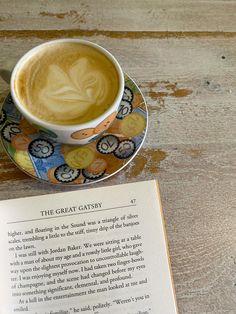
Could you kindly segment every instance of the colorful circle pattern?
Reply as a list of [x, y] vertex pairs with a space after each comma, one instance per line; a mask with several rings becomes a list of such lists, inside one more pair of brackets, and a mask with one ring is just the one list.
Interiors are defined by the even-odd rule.
[[[57, 142], [55, 137], [32, 126], [24, 119], [14, 106], [10, 94], [5, 101], [0, 116], [0, 120], [1, 138], [7, 153], [17, 166], [29, 175], [42, 181], [54, 184], [75, 185], [81, 185], [103, 180], [119, 171], [136, 155], [144, 140], [147, 128], [147, 110], [144, 98], [136, 84], [127, 76], [125, 76], [125, 88], [123, 97], [115, 120], [111, 126], [101, 135], [86, 145], [80, 146], [76, 146], [61, 144]], [[79, 133], [74, 136], [82, 136]], [[107, 128], [104, 124], [103, 128]]]
[[47, 140], [43, 139], [35, 139], [29, 144], [28, 149], [29, 152], [33, 157], [42, 159], [43, 158], [47, 158], [51, 156], [54, 152], [54, 145]]

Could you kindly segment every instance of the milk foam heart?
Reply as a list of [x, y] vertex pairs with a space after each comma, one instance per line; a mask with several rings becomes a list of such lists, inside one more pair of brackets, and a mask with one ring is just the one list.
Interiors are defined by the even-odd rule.
[[[69, 121], [74, 119], [74, 117], [80, 117], [86, 114], [91, 108], [91, 106], [102, 106], [104, 103], [109, 92], [109, 85], [108, 78], [98, 69], [94, 69], [92, 62], [88, 57], [82, 57], [69, 68], [67, 73], [57, 65], [53, 64], [49, 66], [47, 80], [45, 85], [39, 93], [38, 95], [40, 103], [44, 108], [40, 109], [46, 111], [53, 116], [53, 121]], [[31, 109], [33, 111], [33, 105]]]
[[93, 47], [78, 43], [64, 42], [62, 43], [54, 43], [43, 48], [34, 55], [29, 58], [21, 68], [15, 79], [15, 91], [21, 102], [31, 113], [41, 119], [52, 123], [69, 125], [87, 122], [99, 116], [110, 107], [117, 95], [119, 86], [118, 81], [118, 75], [115, 67], [109, 59], [98, 50]]

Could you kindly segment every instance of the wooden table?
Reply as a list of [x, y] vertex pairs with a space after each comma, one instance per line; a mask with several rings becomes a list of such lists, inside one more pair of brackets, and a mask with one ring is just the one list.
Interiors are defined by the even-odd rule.
[[[117, 184], [125, 182], [158, 178], [160, 185], [178, 305], [180, 313], [236, 314], [236, 304], [236, 158], [236, 16], [236, 1], [187, 1], [164, 0], [136, 1], [130, 0], [102, 1], [92, 0], [82, 1], [72, 0], [62, 1], [0, 0], [0, 68], [11, 69], [21, 55], [34, 46], [52, 38], [70, 37], [88, 39], [109, 49], [119, 60], [124, 70], [134, 78], [145, 95], [149, 110], [150, 121], [148, 135], [141, 151], [125, 170], [110, 179], [94, 186]], [[16, 168], [0, 147], [0, 198], [5, 199], [65, 191], [70, 189], [45, 185], [28, 177]], [[0, 78], [0, 97], [2, 101], [9, 91], [9, 86]]]

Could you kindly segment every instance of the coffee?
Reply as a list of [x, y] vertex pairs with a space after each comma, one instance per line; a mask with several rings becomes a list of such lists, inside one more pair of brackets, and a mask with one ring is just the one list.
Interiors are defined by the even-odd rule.
[[101, 52], [97, 49], [88, 45], [74, 42], [55, 42], [43, 47], [35, 53], [22, 65], [15, 78], [14, 85], [14, 89], [18, 98], [23, 106], [27, 108], [33, 115], [41, 119], [55, 124], [70, 125], [87, 122], [99, 116], [111, 106], [118, 93], [119, 87], [118, 73], [113, 63]]

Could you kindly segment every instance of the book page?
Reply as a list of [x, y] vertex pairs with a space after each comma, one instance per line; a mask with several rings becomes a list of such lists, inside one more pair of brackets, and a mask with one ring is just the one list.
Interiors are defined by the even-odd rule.
[[159, 199], [159, 192], [155, 181], [142, 182], [99, 188], [4, 201], [0, 202], [0, 242], [1, 246], [0, 265], [0, 314], [24, 313], [41, 314], [72, 314], [76, 313], [97, 314], [119, 313], [126, 314], [169, 314], [176, 313], [175, 301], [169, 266], [161, 213], [161, 205]]

